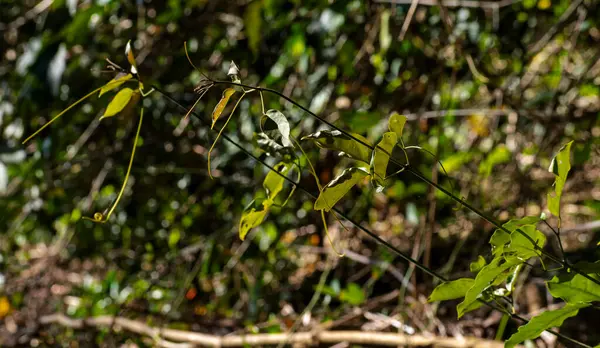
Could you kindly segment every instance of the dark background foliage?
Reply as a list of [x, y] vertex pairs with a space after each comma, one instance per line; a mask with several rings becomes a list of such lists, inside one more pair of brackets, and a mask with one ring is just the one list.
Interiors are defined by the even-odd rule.
[[[138, 336], [40, 325], [36, 318], [59, 311], [78, 318], [114, 313], [167, 326], [212, 333], [286, 331], [308, 305], [323, 272], [327, 272], [325, 292], [299, 330], [341, 318], [379, 296], [401, 289], [401, 295], [375, 309], [421, 333], [494, 338], [500, 317], [484, 307], [457, 322], [453, 303], [427, 304], [426, 298], [436, 284], [427, 274], [410, 271], [408, 265], [355, 229], [346, 232], [331, 218], [331, 232], [337, 249], [348, 251], [345, 258], [329, 257], [331, 249], [310, 198], [298, 191], [286, 207], [276, 210], [242, 242], [237, 235], [239, 217], [268, 170], [229, 144], [220, 140], [213, 155], [213, 181], [207, 176], [207, 152], [217, 133], [210, 130], [210, 115], [223, 90], [214, 87], [195, 109], [205, 118], [184, 120], [184, 112], [156, 92], [144, 100], [146, 116], [132, 174], [123, 199], [107, 225], [79, 219], [111, 206], [125, 175], [136, 126], [136, 117], [98, 120], [111, 96], [93, 97], [76, 107], [24, 147], [20, 141], [81, 96], [111, 80], [104, 58], [126, 67], [124, 47], [132, 39], [141, 76], [189, 108], [198, 96], [192, 91], [202, 76], [189, 65], [184, 53], [185, 40], [197, 67], [213, 78], [225, 79], [231, 59], [240, 67], [242, 82], [277, 89], [336, 125], [376, 141], [384, 130], [392, 110], [409, 116], [404, 142], [425, 147], [442, 161], [451, 179], [442, 174], [433, 157], [411, 152], [411, 162], [423, 173], [449, 188], [452, 180], [456, 194], [502, 221], [543, 212], [553, 176], [546, 170], [554, 153], [566, 142], [574, 139], [573, 166], [563, 199], [563, 239], [569, 260], [597, 260], [600, 166], [599, 146], [600, 76], [600, 12], [597, 1], [536, 0], [494, 2], [485, 0], [475, 6], [431, 6], [430, 0], [417, 7], [403, 38], [399, 39], [411, 1], [109, 1], [2, 1], [0, 13], [1, 47], [0, 77], [0, 300], [9, 303], [0, 308], [2, 345], [31, 344], [66, 345], [73, 341], [112, 345], [126, 342], [144, 344]], [[451, 278], [470, 275], [467, 265], [479, 255], [490, 256], [487, 241], [494, 228], [409, 174], [402, 174], [381, 194], [365, 183], [339, 202], [339, 208], [397, 247]], [[240, 106], [225, 132], [247, 149], [272, 163], [257, 147], [254, 139], [261, 113], [258, 95], [250, 95]], [[514, 298], [520, 314], [554, 306], [535, 268], [525, 274]], [[277, 96], [265, 94], [266, 106], [286, 113], [298, 138], [324, 126]], [[329, 182], [349, 161], [305, 143], [322, 182]], [[562, 331], [592, 344], [600, 339], [589, 321], [598, 311], [593, 308], [566, 322]], [[362, 316], [341, 323], [337, 328], [364, 328], [371, 320]], [[317, 193], [311, 177], [306, 172], [301, 183]], [[549, 250], [558, 250], [549, 230]], [[552, 347], [552, 337], [537, 342]], [[398, 274], [411, 278], [403, 286]], [[505, 337], [516, 329], [511, 323]]]

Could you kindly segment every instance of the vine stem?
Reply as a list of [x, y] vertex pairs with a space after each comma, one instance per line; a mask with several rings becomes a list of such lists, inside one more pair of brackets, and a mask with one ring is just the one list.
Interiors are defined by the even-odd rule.
[[[431, 276], [445, 282], [450, 280], [427, 267], [405, 254], [397, 248], [344, 213], [334, 207], [331, 209], [357, 228], [371, 237], [406, 261], [413, 264], [422, 271]], [[303, 186], [277, 171], [275, 168], [257, 157], [227, 135], [223, 133], [222, 137], [248, 156], [283, 178], [286, 181], [298, 188], [314, 200], [317, 200], [316, 196]], [[584, 343], [578, 341], [553, 330], [547, 329], [546, 331], [562, 339], [573, 343], [585, 348], [593, 348]], [[155, 86], [152, 86], [156, 91], [183, 110], [187, 112], [187, 108], [161, 89]], [[504, 310], [491, 303], [478, 299], [479, 301], [495, 310], [505, 313]], [[525, 323], [530, 321], [516, 314], [508, 312], [512, 319], [516, 319]], [[195, 112], [191, 112], [192, 115], [201, 121], [204, 120]], [[282, 96], [287, 100], [291, 100], [276, 91], [278, 95]], [[251, 87], [257, 90], [261, 92], [261, 88]]]
[[[436, 183], [429, 179], [409, 165], [402, 164], [387, 151], [378, 145], [373, 146], [359, 139], [349, 132], [336, 126], [322, 117], [319, 116], [294, 100], [280, 92], [276, 90], [268, 88], [247, 85], [229, 81], [213, 80], [214, 85], [222, 84], [239, 86], [245, 88], [251, 88], [263, 92], [267, 92], [279, 96], [302, 110], [314, 118], [365, 146], [372, 150], [376, 148], [388, 155], [391, 161], [395, 164], [405, 168], [409, 172], [421, 180], [434, 187], [455, 201], [490, 223], [498, 229], [502, 230], [510, 235], [512, 233], [493, 218], [452, 193], [446, 189], [440, 184]], [[564, 267], [570, 269], [600, 286], [600, 280], [594, 278], [582, 271], [567, 262], [544, 250], [528, 235], [520, 229], [515, 230], [529, 240], [532, 244], [534, 249], [555, 262], [560, 264]]]

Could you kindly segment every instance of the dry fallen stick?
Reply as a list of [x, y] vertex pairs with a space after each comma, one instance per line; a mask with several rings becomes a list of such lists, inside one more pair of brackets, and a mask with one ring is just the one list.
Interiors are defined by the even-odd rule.
[[[57, 324], [70, 328], [99, 327], [110, 327], [114, 320], [114, 330], [121, 329], [151, 337], [158, 346], [165, 347], [189, 347], [193, 345], [219, 347], [233, 347], [267, 345], [274, 345], [286, 340], [290, 344], [312, 344], [316, 343], [333, 344], [341, 342], [347, 342], [353, 344], [361, 344], [387, 346], [399, 346], [418, 347], [431, 346], [453, 348], [488, 348], [503, 347], [503, 343], [499, 341], [494, 341], [470, 337], [459, 338], [445, 337], [427, 337], [419, 335], [408, 335], [393, 333], [383, 333], [356, 331], [329, 331], [296, 333], [288, 337], [285, 333], [279, 334], [260, 334], [225, 336], [219, 336], [180, 330], [152, 327], [142, 322], [121, 317], [101, 316], [85, 319], [74, 319], [58, 313], [41, 317], [40, 323], [44, 325]], [[185, 344], [173, 343], [180, 342]]]
[[[513, 4], [522, 1], [520, 0], [513, 0], [491, 1], [465, 0], [442, 0], [442, 5], [446, 7], [464, 7], [473, 8], [496, 9], [509, 6]], [[385, 3], [390, 3], [399, 5], [403, 5], [412, 4], [414, 0], [376, 0], [376, 2]], [[439, 6], [438, 0], [419, 0], [419, 5], [430, 6]]]

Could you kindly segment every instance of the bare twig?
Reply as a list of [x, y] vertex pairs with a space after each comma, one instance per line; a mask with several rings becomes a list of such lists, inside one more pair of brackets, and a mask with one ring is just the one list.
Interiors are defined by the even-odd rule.
[[[445, 0], [441, 1], [442, 5], [448, 7], [466, 7], [473, 8], [492, 9], [496, 9], [509, 6], [515, 3], [521, 2], [523, 0], [513, 0], [491, 1], [462, 0], [461, 0]], [[390, 3], [399, 5], [412, 4], [414, 0], [375, 0], [375, 2], [384, 3]], [[419, 0], [419, 5], [430, 6], [438, 6], [441, 2], [438, 0]]]
[[106, 328], [110, 326], [114, 319], [117, 328], [153, 338], [157, 345], [163, 347], [190, 347], [194, 345], [214, 347], [232, 347], [270, 345], [277, 344], [286, 340], [291, 344], [311, 344], [316, 342], [326, 344], [332, 344], [342, 342], [348, 342], [354, 344], [359, 344], [383, 346], [398, 346], [421, 347], [430, 346], [454, 348], [471, 347], [475, 348], [490, 347], [504, 347], [502, 342], [488, 340], [471, 337], [454, 338], [450, 337], [429, 337], [418, 335], [407, 335], [395, 333], [389, 333], [354, 331], [323, 331], [315, 333], [307, 332], [293, 334], [288, 338], [286, 333], [266, 334], [257, 334], [229, 336], [219, 336], [189, 331], [170, 329], [161, 329], [150, 326], [143, 322], [121, 317], [101, 316], [84, 319], [76, 319], [70, 318], [60, 313], [40, 317], [40, 323], [44, 325], [57, 324], [68, 328], [81, 329], [85, 327]]
[[415, 12], [418, 4], [420, 0], [412, 0], [411, 5], [408, 12], [402, 27], [401, 32], [399, 36], [399, 40], [403, 40], [406, 33], [410, 25], [410, 23]]
[[536, 42], [529, 50], [528, 54], [533, 55], [540, 51], [554, 36], [558, 31], [572, 15], [578, 7], [582, 4], [583, 0], [574, 0], [567, 9], [562, 15], [559, 19], [559, 21], [546, 32], [539, 41]]

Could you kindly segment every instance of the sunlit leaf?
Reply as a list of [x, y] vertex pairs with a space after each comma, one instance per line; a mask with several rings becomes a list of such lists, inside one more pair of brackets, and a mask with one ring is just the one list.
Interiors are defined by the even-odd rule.
[[349, 304], [357, 306], [361, 304], [365, 301], [365, 295], [363, 290], [358, 284], [354, 283], [350, 283], [345, 289], [341, 290], [340, 295], [340, 300]]
[[256, 227], [260, 225], [264, 220], [267, 214], [272, 203], [271, 201], [266, 200], [261, 203], [259, 203], [243, 212], [239, 225], [239, 236], [241, 240], [244, 240], [247, 234], [251, 229]]
[[123, 110], [129, 103], [133, 96], [134, 92], [131, 88], [124, 88], [118, 92], [109, 104], [104, 114], [101, 119], [114, 116]]
[[133, 52], [131, 46], [131, 41], [128, 41], [125, 51], [127, 58], [127, 59], [131, 66], [130, 70], [133, 75], [134, 73], [134, 75], [138, 73], [137, 66]]
[[573, 140], [562, 147], [556, 156], [552, 160], [549, 169], [556, 177], [554, 184], [554, 191], [547, 194], [548, 204], [548, 208], [552, 214], [558, 217], [560, 216], [560, 201], [562, 193], [568, 173], [571, 167], [570, 160], [570, 150]]
[[246, 6], [246, 9], [244, 15], [244, 24], [246, 36], [248, 37], [248, 45], [254, 56], [258, 54], [261, 38], [262, 17], [261, 13], [263, 1], [258, 0], [252, 2]]
[[461, 278], [456, 280], [445, 282], [437, 286], [429, 297], [428, 301], [430, 302], [450, 300], [460, 298], [465, 296], [467, 292], [472, 286], [475, 280], [471, 278]]
[[[492, 253], [495, 255], [502, 253], [504, 250], [504, 246], [509, 243], [511, 239], [510, 234], [501, 229], [497, 229], [493, 234], [490, 239], [490, 243], [492, 247]], [[540, 221], [539, 217], [530, 216], [519, 219], [512, 219], [502, 225], [507, 230], [512, 233], [518, 228], [528, 225], [536, 225]]]
[[511, 158], [511, 153], [505, 145], [499, 145], [494, 148], [487, 156], [484, 161], [482, 161], [479, 167], [479, 173], [483, 175], [484, 177], [488, 177], [491, 173], [494, 166], [504, 163], [508, 162]]
[[506, 259], [515, 258], [518, 260], [525, 261], [532, 257], [541, 255], [541, 250], [536, 250], [532, 240], [540, 249], [544, 246], [546, 241], [546, 237], [543, 233], [536, 229], [535, 225], [525, 225], [514, 229], [516, 230], [510, 234], [510, 243], [504, 247], [504, 254]]
[[579, 309], [589, 306], [589, 304], [568, 304], [560, 309], [550, 311], [546, 311], [541, 314], [534, 317], [526, 324], [519, 327], [518, 332], [512, 335], [505, 343], [505, 348], [511, 348], [524, 341], [537, 338], [544, 331], [553, 327], [560, 327], [566, 319], [577, 315]]
[[179, 229], [173, 228], [169, 234], [168, 244], [170, 248], [175, 248], [180, 239], [181, 235], [181, 233]]
[[480, 255], [479, 254], [477, 261], [471, 262], [470, 265], [470, 271], [473, 273], [478, 273], [487, 263], [484, 257]]
[[[561, 298], [569, 303], [589, 302], [594, 301], [600, 301], [600, 285], [578, 273], [572, 271], [562, 272], [546, 283], [552, 296]], [[589, 272], [588, 276], [599, 281], [600, 277], [597, 273], [597, 269], [590, 267], [589, 262], [585, 264], [575, 264], [574, 267], [585, 272]], [[592, 265], [596, 267], [600, 267], [600, 260]]]
[[281, 142], [284, 147], [292, 147], [293, 145], [290, 139], [290, 126], [288, 121], [284, 114], [277, 110], [271, 109], [266, 112], [261, 119], [261, 130], [264, 132], [271, 130], [275, 127], [277, 128], [281, 137]]
[[355, 185], [362, 179], [369, 175], [367, 171], [361, 168], [352, 167], [347, 169], [341, 174], [326, 185], [315, 202], [314, 207], [315, 210], [321, 210], [330, 211], [337, 202]]
[[100, 96], [120, 86], [124, 83], [132, 78], [134, 76], [131, 74], [119, 73], [118, 75], [101, 88], [99, 95]]
[[[279, 193], [283, 189], [283, 185], [285, 180], [282, 176], [273, 171], [269, 171], [266, 176], [263, 182], [263, 186], [268, 196], [268, 199], [273, 200]], [[273, 167], [285, 177], [292, 165], [282, 162]]]
[[382, 140], [378, 143], [373, 152], [373, 155], [371, 159], [370, 168], [373, 183], [379, 193], [384, 189], [387, 169], [391, 154], [398, 141], [397, 134], [394, 132], [385, 132], [383, 136]]
[[216, 122], [221, 115], [227, 105], [228, 102], [230, 98], [235, 92], [236, 91], [232, 88], [228, 88], [223, 91], [223, 93], [221, 99], [215, 107], [212, 114], [212, 120], [211, 129], [213, 128]]
[[[364, 145], [345, 134], [337, 130], [331, 131], [323, 130], [303, 137], [302, 140], [312, 140], [321, 148], [339, 151], [341, 155], [370, 164], [371, 150], [369, 147]], [[360, 140], [365, 144], [371, 145], [367, 139], [357, 134], [351, 134], [356, 138]]]
[[507, 261], [500, 257], [494, 259], [487, 265], [480, 270], [476, 277], [473, 285], [467, 292], [463, 301], [457, 307], [459, 319], [465, 314], [469, 308], [482, 294], [485, 290], [489, 288], [496, 279], [499, 276], [520, 262], [516, 260]]
[[388, 124], [389, 131], [396, 133], [399, 141], [402, 137], [404, 127], [407, 121], [407, 120], [406, 116], [398, 114], [397, 112], [394, 112], [390, 117]]

